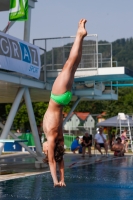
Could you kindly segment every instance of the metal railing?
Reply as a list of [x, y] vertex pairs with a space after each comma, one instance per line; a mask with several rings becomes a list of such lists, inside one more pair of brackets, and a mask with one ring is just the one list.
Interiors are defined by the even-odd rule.
[[[41, 57], [42, 65], [47, 65], [45, 66], [47, 70], [52, 70], [61, 69], [68, 58], [70, 53], [71, 48], [73, 44], [75, 37], [76, 36], [71, 36], [69, 37], [64, 37], [50, 38], [46, 38], [34, 39], [33, 42], [36, 45], [40, 47], [40, 49], [45, 49], [45, 54], [41, 54]], [[97, 34], [90, 34], [92, 35], [87, 35], [83, 42], [82, 55], [81, 61], [78, 67], [79, 68], [89, 68], [108, 67], [112, 67], [114, 62], [115, 67], [116, 65], [117, 67], [117, 63], [116, 61], [112, 61], [112, 43], [98, 43], [98, 38]]]
[[[69, 56], [71, 48], [73, 44], [75, 37], [76, 36], [72, 36], [68, 37], [64, 37], [52, 38], [48, 38], [34, 39], [32, 43], [38, 46], [42, 49], [45, 49], [45, 55], [41, 54], [41, 57], [42, 65], [46, 65], [45, 66], [47, 70], [51, 70], [62, 69], [62, 68]], [[87, 35], [83, 42], [82, 51], [82, 56], [81, 61], [78, 67], [79, 68], [98, 68], [98, 36], [95, 34], [91, 34], [93, 35]]]

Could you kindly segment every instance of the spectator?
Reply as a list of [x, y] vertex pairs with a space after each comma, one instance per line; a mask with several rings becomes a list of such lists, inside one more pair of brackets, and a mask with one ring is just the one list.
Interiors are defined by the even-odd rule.
[[79, 138], [79, 142], [80, 146], [79, 150], [79, 154], [82, 154], [82, 148], [83, 138]]
[[113, 137], [112, 135], [111, 144], [110, 148], [111, 147], [110, 149], [112, 149], [112, 146], [116, 143], [116, 139], [115, 134]]
[[16, 133], [17, 131], [17, 133], [21, 133], [20, 129], [17, 129]]
[[92, 139], [92, 135], [90, 135], [87, 131], [83, 137], [82, 148], [82, 157], [86, 156], [85, 155], [86, 148], [88, 148], [88, 153], [91, 158], [91, 153]]
[[116, 140], [115, 137], [116, 139], [114, 132], [112, 135], [111, 133], [111, 138], [110, 142], [109, 146], [110, 144], [110, 149], [111, 149]]
[[19, 130], [21, 129], [17, 129], [15, 134], [17, 137], [22, 135], [21, 131]]
[[108, 147], [106, 139], [106, 135], [103, 133], [103, 129], [101, 126], [99, 129], [99, 134], [98, 132], [95, 136], [95, 147], [101, 154], [102, 155], [103, 154], [101, 150], [102, 147], [105, 148], [106, 155], [107, 157]]
[[79, 138], [79, 142], [82, 146], [83, 140], [83, 138]]
[[124, 144], [125, 148], [125, 152], [128, 152], [128, 139], [126, 133], [127, 135], [127, 130], [125, 128], [121, 135], [122, 144]]
[[75, 151], [80, 149], [79, 138], [80, 137], [76, 137], [74, 141], [72, 142], [71, 146], [71, 150], [75, 155]]
[[124, 148], [124, 144], [122, 144], [122, 141], [120, 137], [119, 136], [116, 140], [116, 143], [114, 143], [111, 150], [114, 151], [114, 156], [124, 156], [124, 152], [125, 152]]

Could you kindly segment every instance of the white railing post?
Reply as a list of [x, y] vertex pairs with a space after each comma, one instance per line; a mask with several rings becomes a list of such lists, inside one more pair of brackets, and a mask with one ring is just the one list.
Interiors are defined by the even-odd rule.
[[[9, 114], [5, 125], [1, 135], [1, 139], [6, 139], [10, 130], [14, 119], [16, 114], [21, 100], [25, 90], [25, 88], [21, 88], [18, 93], [14, 101]], [[1, 155], [4, 145], [4, 143], [0, 143], [0, 155]]]

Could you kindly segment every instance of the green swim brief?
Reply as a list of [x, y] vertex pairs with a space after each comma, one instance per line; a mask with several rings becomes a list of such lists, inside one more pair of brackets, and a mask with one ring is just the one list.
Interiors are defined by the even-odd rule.
[[55, 95], [51, 93], [51, 97], [49, 97], [57, 103], [61, 105], [67, 105], [71, 100], [72, 96], [72, 92], [68, 91], [66, 91], [66, 92], [60, 95]]

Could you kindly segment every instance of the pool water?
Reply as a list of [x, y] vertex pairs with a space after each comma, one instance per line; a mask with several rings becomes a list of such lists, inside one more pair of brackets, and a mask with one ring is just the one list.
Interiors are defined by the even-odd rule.
[[68, 168], [70, 169], [65, 170], [65, 174], [66, 188], [53, 188], [52, 179], [50, 173], [46, 173], [39, 175], [16, 179], [3, 182], [0, 182], [0, 200], [26, 200], [24, 199], [31, 200], [66, 200], [129, 200], [129, 199], [133, 200], [133, 157], [132, 156], [126, 157], [120, 159], [116, 159], [105, 162], [98, 163], [90, 165], [86, 165], [78, 167]]

